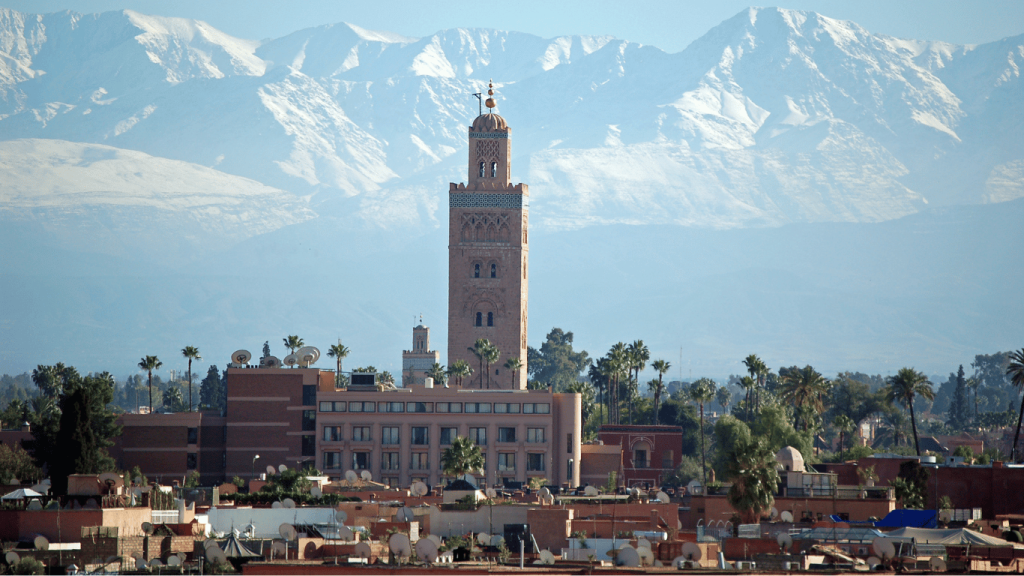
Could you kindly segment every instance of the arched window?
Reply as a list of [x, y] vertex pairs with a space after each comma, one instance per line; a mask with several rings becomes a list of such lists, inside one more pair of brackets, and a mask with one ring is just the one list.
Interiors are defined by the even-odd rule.
[[481, 178], [485, 177], [485, 162], [480, 162], [479, 167], [479, 177], [482, 177]]
[[479, 278], [480, 276], [480, 264], [478, 263], [474, 265], [474, 278]]
[[497, 163], [492, 161], [491, 166], [491, 177], [494, 178], [497, 176]]
[[481, 311], [476, 313], [475, 322], [475, 326], [482, 326], [482, 315]]
[[487, 317], [487, 326], [492, 326], [494, 325], [493, 320], [493, 312], [488, 312]]
[[496, 268], [496, 264], [492, 263], [490, 267], [490, 277], [492, 278], [496, 278], [496, 272], [497, 272]]

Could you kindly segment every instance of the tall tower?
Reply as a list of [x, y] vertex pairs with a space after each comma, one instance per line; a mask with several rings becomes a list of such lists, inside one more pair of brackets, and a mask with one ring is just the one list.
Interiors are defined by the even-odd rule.
[[423, 325], [421, 316], [420, 324], [413, 328], [413, 349], [403, 351], [402, 357], [403, 361], [402, 386], [407, 387], [424, 384], [427, 373], [435, 362], [439, 362], [439, 352], [430, 349], [429, 328]]
[[[463, 381], [463, 387], [486, 388], [499, 389], [513, 389], [513, 372], [503, 367], [509, 357], [519, 357], [521, 365], [514, 378], [515, 388], [526, 388], [528, 268], [528, 186], [520, 183], [513, 186], [510, 181], [510, 128], [502, 117], [494, 112], [493, 85], [489, 85], [486, 105], [489, 110], [475, 119], [468, 132], [468, 183], [450, 184], [448, 365], [463, 359], [473, 368], [473, 375]], [[490, 367], [489, 374], [485, 374], [476, 355], [469, 351], [480, 338], [488, 339], [499, 350], [500, 356]]]

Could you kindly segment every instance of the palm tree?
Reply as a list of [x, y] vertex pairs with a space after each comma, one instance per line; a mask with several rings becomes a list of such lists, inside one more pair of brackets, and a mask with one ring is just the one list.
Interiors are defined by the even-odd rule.
[[441, 455], [441, 465], [444, 475], [454, 478], [466, 474], [481, 471], [484, 465], [484, 459], [480, 449], [468, 438], [459, 436], [452, 440], [452, 444]]
[[[642, 340], [636, 340], [627, 347], [627, 359], [629, 371], [633, 374], [631, 379], [633, 383], [632, 390], [638, 390], [639, 386], [639, 373], [646, 367], [646, 363], [650, 360], [650, 353], [649, 349]], [[633, 395], [629, 395], [629, 402], [630, 424], [632, 424], [633, 406]]]
[[845, 448], [845, 434], [850, 432], [854, 429], [855, 425], [852, 419], [844, 414], [838, 414], [834, 420], [833, 425], [840, 434], [840, 461], [842, 461]]
[[743, 360], [743, 364], [747, 367], [748, 373], [750, 377], [754, 382], [755, 386], [751, 387], [748, 402], [754, 402], [754, 396], [756, 388], [760, 385], [760, 382], [758, 374], [760, 369], [763, 364], [759, 357], [755, 354], [751, 354]]
[[198, 348], [191, 346], [186, 346], [182, 351], [183, 356], [188, 359], [188, 371], [189, 403], [189, 412], [191, 412], [193, 404], [192, 401], [192, 376], [191, 369], [192, 361], [202, 359], [199, 352]]
[[[654, 424], [659, 425], [659, 408], [661, 395], [664, 391], [663, 380], [663, 376], [670, 368], [670, 363], [662, 359], [653, 361], [652, 366], [658, 374], [658, 385], [653, 389], [654, 397]], [[647, 386], [651, 387], [650, 382]]]
[[690, 385], [689, 392], [690, 399], [699, 405], [700, 409], [701, 449], [703, 477], [703, 486], [707, 487], [707, 479], [705, 449], [704, 426], [704, 405], [709, 402], [714, 398], [716, 385], [714, 381], [709, 378], [701, 378]]
[[724, 386], [717, 390], [716, 395], [716, 400], [724, 409], [728, 409], [729, 404], [731, 403], [732, 395], [728, 388]]
[[[1024, 349], [1010, 353], [1008, 358], [1009, 362], [1006, 373], [1010, 378], [1012, 385], [1020, 391], [1024, 391]], [[1013, 444], [1011, 450], [1011, 462], [1016, 463], [1016, 450], [1020, 433], [1022, 421], [1024, 418], [1024, 399], [1022, 399], [1020, 415], [1016, 429]]]
[[778, 489], [779, 477], [774, 452], [762, 438], [755, 438], [747, 445], [743, 446], [734, 452], [729, 460], [729, 470], [733, 484], [727, 496], [729, 502], [741, 517], [744, 523], [756, 523], [774, 505], [774, 494]]
[[328, 350], [327, 355], [336, 359], [336, 383], [341, 382], [342, 370], [342, 360], [349, 355], [351, 349], [341, 344], [340, 339], [337, 344], [330, 346]]
[[484, 361], [486, 365], [487, 373], [487, 388], [490, 388], [489, 378], [490, 374], [490, 365], [497, 362], [500, 357], [500, 352], [496, 346], [488, 341], [484, 353]]
[[388, 371], [384, 371], [377, 374], [376, 378], [376, 382], [389, 386], [394, 386], [395, 380], [393, 375]]
[[291, 354], [294, 354], [297, 349], [303, 347], [305, 344], [303, 340], [299, 336], [295, 335], [290, 335], [283, 339], [285, 347], [289, 348]]
[[510, 357], [505, 361], [504, 367], [512, 372], [512, 388], [516, 390], [516, 378], [518, 373], [522, 366], [522, 363], [519, 357]]
[[435, 361], [427, 372], [425, 376], [432, 378], [434, 381], [435, 386], [439, 386], [446, 387], [447, 374], [445, 368]]
[[611, 393], [611, 399], [613, 406], [613, 411], [612, 416], [614, 425], [619, 423], [619, 380], [620, 376], [624, 375], [628, 367], [628, 351], [625, 343], [619, 342], [614, 345], [609, 353], [613, 381]]
[[463, 378], [470, 376], [472, 372], [471, 366], [464, 360], [459, 359], [450, 365], [447, 372], [449, 377], [455, 379], [456, 386], [461, 387], [462, 385]]
[[[804, 368], [787, 374], [782, 381], [780, 398], [795, 407], [798, 412], [810, 410], [820, 413], [824, 410], [821, 398], [822, 392], [828, 389], [828, 381], [809, 365]], [[806, 415], [802, 419], [805, 432], [809, 427], [809, 419]]]
[[610, 355], [606, 355], [595, 364], [595, 369], [600, 376], [603, 383], [602, 389], [604, 402], [607, 406], [606, 419], [607, 424], [612, 424], [612, 388], [614, 376], [616, 370], [613, 360]]
[[751, 416], [753, 390], [756, 385], [755, 380], [749, 376], [745, 376], [740, 379], [740, 386], [746, 391], [745, 400], [745, 406], [747, 414], [746, 419], [749, 423]]
[[887, 378], [887, 387], [883, 389], [885, 400], [891, 404], [903, 404], [909, 408], [917, 455], [921, 455], [916, 427], [916, 418], [913, 404], [916, 397], [920, 396], [928, 400], [934, 400], [934, 393], [931, 383], [923, 373], [918, 372], [911, 368], [900, 368], [896, 376]]
[[148, 371], [149, 389], [149, 413], [152, 413], [152, 371], [161, 367], [162, 363], [157, 356], [144, 356], [138, 365], [143, 370]]
[[481, 338], [476, 340], [476, 341], [472, 347], [467, 348], [467, 350], [478, 358], [481, 375], [480, 373], [480, 388], [483, 388], [484, 371], [483, 364], [485, 358], [487, 354], [487, 350], [491, 343], [486, 339]]

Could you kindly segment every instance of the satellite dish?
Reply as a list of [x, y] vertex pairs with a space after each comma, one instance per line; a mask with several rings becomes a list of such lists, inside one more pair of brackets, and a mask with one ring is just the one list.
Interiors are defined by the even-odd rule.
[[869, 556], [866, 561], [868, 565], [872, 570], [883, 562], [877, 556]]
[[283, 364], [290, 367], [295, 366], [299, 360], [296, 354], [288, 354], [283, 360]]
[[277, 470], [273, 465], [267, 465], [266, 469], [267, 473], [268, 476], [276, 474]]
[[246, 365], [252, 357], [251, 353], [246, 350], [238, 350], [231, 355], [232, 362], [238, 365]]
[[695, 542], [688, 542], [683, 545], [682, 551], [682, 555], [685, 560], [697, 562], [701, 560], [703, 555], [701, 548]]
[[352, 541], [354, 538], [354, 533], [351, 528], [343, 525], [339, 527], [338, 535], [341, 540], [346, 541]]
[[[210, 561], [215, 564], [224, 564], [228, 563], [227, 557], [224, 551], [220, 547], [215, 547], [208, 551], [207, 556]], [[212, 558], [210, 558], [211, 552], [212, 554]]]
[[133, 480], [133, 484], [137, 486], [141, 485], [142, 483], [142, 479], [140, 476], [136, 476]]
[[152, 535], [154, 532], [154, 525], [149, 522], [142, 522], [141, 528], [144, 534], [148, 535]]
[[345, 479], [350, 483], [354, 483], [358, 480], [358, 476], [355, 471], [351, 470], [345, 471]]
[[334, 515], [335, 519], [338, 523], [343, 523], [347, 518], [347, 513], [343, 510], [337, 510]]
[[260, 359], [260, 366], [263, 368], [280, 368], [282, 365], [281, 360], [274, 356], [269, 356]]
[[19, 555], [15, 552], [11, 551], [6, 553], [5, 557], [6, 561], [9, 565], [13, 565], [19, 563], [20, 559]]
[[586, 496], [593, 497], [598, 496], [598, 489], [592, 486], [587, 486], [584, 490], [584, 495]]
[[[204, 550], [204, 551], [210, 549], [211, 547], [215, 547], [219, 545], [218, 544], [215, 539], [206, 539], [203, 544]], [[138, 553], [140, 558], [142, 553]], [[134, 552], [133, 555], [134, 557]]]
[[307, 367], [319, 358], [319, 353], [314, 354], [315, 347], [301, 347], [295, 354], [299, 362], [303, 367]]
[[287, 546], [285, 542], [279, 541], [274, 541], [272, 545], [272, 551], [274, 555], [285, 555], [287, 552]]
[[872, 542], [872, 549], [876, 555], [884, 560], [892, 559], [895, 555], [895, 547], [892, 541], [884, 537], [876, 537]]
[[365, 481], [371, 481], [372, 479], [372, 473], [368, 470], [362, 470], [360, 474], [360, 477]]
[[438, 545], [430, 539], [426, 538], [417, 541], [415, 545], [415, 552], [418, 559], [430, 565], [438, 559]]
[[[82, 509], [90, 510], [94, 510], [99, 509], [99, 505], [94, 498], [88, 498]], [[33, 500], [33, 502], [38, 503], [37, 501]], [[41, 504], [39, 508], [41, 509]]]
[[640, 537], [637, 541], [637, 549], [639, 550], [643, 548], [651, 549], [651, 542], [644, 537]]
[[482, 532], [477, 535], [477, 541], [483, 546], [490, 546], [491, 542], [491, 535]]
[[122, 487], [124, 484], [124, 479], [120, 475], [111, 472], [107, 472], [100, 475], [98, 479], [112, 489]]
[[670, 497], [664, 492], [662, 491], [658, 491], [656, 495], [656, 497], [659, 501], [664, 502], [666, 503], [670, 501]]
[[164, 565], [163, 561], [157, 558], [150, 560], [150, 566], [153, 567], [160, 567]]
[[779, 512], [777, 508], [773, 507], [772, 507], [770, 511], [770, 519], [773, 520], [777, 519], [779, 516]]
[[790, 534], [783, 532], [778, 534], [777, 539], [778, 544], [783, 551], [788, 553], [793, 543], [793, 540]]
[[289, 541], [294, 541], [297, 537], [297, 532], [293, 525], [286, 523], [284, 523], [279, 526], [279, 533], [284, 540]]
[[280, 464], [278, 467], [278, 472], [282, 473], [289, 469], [287, 467], [287, 466], [283, 464]]
[[276, 501], [272, 502], [271, 507], [273, 509], [280, 509], [284, 508], [283, 503], [279, 501]]
[[637, 497], [641, 496], [641, 491], [637, 488], [633, 487], [630, 491], [630, 496]]
[[433, 542], [439, 547], [442, 545], [442, 541], [441, 541], [440, 537], [437, 536], [433, 534], [428, 534], [425, 538]]
[[540, 560], [542, 564], [547, 565], [553, 565], [555, 562], [555, 558], [553, 554], [548, 550], [542, 550], [540, 553]]
[[411, 487], [411, 491], [414, 496], [422, 496], [426, 495], [429, 491], [428, 486], [422, 482], [418, 481], [413, 483]]
[[168, 557], [167, 561], [167, 565], [172, 567], [176, 566], [180, 566], [182, 564], [182, 560], [176, 555], [173, 555]]
[[396, 520], [400, 522], [411, 522], [415, 517], [414, 511], [411, 508], [403, 506], [396, 514]]
[[390, 537], [388, 543], [389, 549], [397, 558], [407, 557], [411, 556], [412, 552], [411, 544], [408, 536], [400, 533], [395, 533]]
[[930, 569], [934, 572], [946, 572], [946, 562], [942, 558], [938, 557], [932, 557], [929, 561], [929, 565]]
[[632, 567], [639, 567], [641, 561], [640, 556], [636, 549], [627, 545], [626, 547], [619, 549], [617, 554], [615, 557], [615, 563], [617, 566]]
[[289, 509], [294, 509], [296, 505], [295, 501], [293, 499], [289, 498], [285, 498], [282, 503], [284, 508]]
[[541, 498], [545, 499], [549, 496], [551, 495], [550, 489], [546, 487], [542, 487], [539, 491], [539, 494]]
[[781, 511], [780, 514], [780, 518], [782, 522], [792, 523], [794, 519], [792, 513], [789, 511]]
[[949, 509], [939, 511], [939, 521], [943, 523], [949, 523], [952, 519], [952, 513]]
[[654, 555], [650, 547], [637, 547], [637, 552], [640, 557], [641, 563], [644, 566], [649, 566], [653, 564], [654, 560]]
[[497, 497], [497, 493], [495, 489], [491, 487], [488, 487], [485, 492], [486, 496], [489, 498], [493, 499]]
[[323, 495], [322, 489], [318, 486], [312, 486], [310, 490], [310, 493], [312, 497], [317, 498], [321, 498]]
[[372, 551], [370, 545], [366, 542], [360, 542], [355, 545], [354, 550], [354, 555], [364, 559], [368, 559], [371, 555]]
[[148, 566], [147, 562], [143, 559], [139, 558], [141, 559], [136, 560], [136, 567], [141, 570], [145, 570]]

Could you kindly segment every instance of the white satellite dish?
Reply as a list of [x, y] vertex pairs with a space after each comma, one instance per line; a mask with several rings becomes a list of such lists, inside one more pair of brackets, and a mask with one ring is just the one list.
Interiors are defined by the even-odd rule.
[[777, 541], [780, 547], [783, 551], [788, 553], [793, 544], [793, 540], [790, 534], [784, 532], [777, 534]]
[[771, 520], [776, 520], [779, 516], [779, 512], [777, 508], [773, 507], [772, 507], [770, 511], [770, 512], [769, 516]]
[[437, 536], [433, 534], [429, 534], [425, 538], [433, 542], [439, 547], [442, 545], [442, 540]]
[[598, 496], [599, 492], [598, 492], [597, 488], [596, 488], [592, 486], [587, 486], [584, 490], [584, 495], [589, 497], [593, 497]]
[[[218, 543], [213, 539], [206, 539], [203, 544], [204, 550], [209, 549], [209, 548], [218, 546]], [[141, 557], [141, 553], [139, 553], [139, 557]]]
[[180, 566], [182, 564], [182, 560], [176, 555], [173, 555], [168, 557], [167, 561], [167, 565], [172, 567], [176, 566]]
[[666, 503], [670, 501], [670, 497], [664, 492], [662, 491], [658, 491], [656, 495], [656, 498], [660, 501], [664, 503]]
[[11, 565], [17, 564], [20, 560], [20, 556], [15, 552], [11, 551], [6, 553], [5, 558], [8, 564]]
[[282, 502], [280, 501], [276, 501], [272, 502], [271, 507], [273, 509], [283, 509], [284, 507]]
[[317, 498], [321, 498], [323, 495], [322, 489], [318, 486], [312, 486], [310, 490], [310, 493], [312, 497]]
[[946, 563], [942, 558], [938, 557], [932, 557], [929, 561], [929, 565], [930, 569], [934, 572], [945, 572], [947, 568]]
[[637, 488], [635, 488], [635, 487], [631, 489], [629, 494], [634, 497], [638, 497], [641, 495], [641, 491]]
[[542, 487], [538, 492], [541, 498], [544, 499], [551, 495], [550, 489], [546, 487]]
[[429, 491], [429, 487], [423, 482], [418, 481], [413, 483], [411, 487], [411, 491], [413, 495], [418, 497], [426, 495]]
[[358, 480], [358, 476], [355, 471], [351, 470], [345, 471], [345, 478], [350, 484], [354, 483]]
[[283, 507], [287, 509], [291, 509], [295, 508], [296, 504], [294, 500], [290, 498], [285, 498], [282, 502]]
[[652, 545], [650, 541], [644, 537], [637, 538], [637, 549], [645, 548], [650, 549]]
[[548, 550], [542, 550], [540, 553], [540, 560], [542, 564], [547, 565], [553, 565], [555, 562], [555, 558], [553, 554]]
[[947, 509], [939, 511], [939, 521], [943, 523], [949, 523], [952, 519], [952, 511]]
[[[220, 547], [215, 547], [208, 552], [208, 558], [212, 563], [217, 564], [228, 564], [228, 559], [224, 551]], [[212, 551], [213, 558], [210, 560], [209, 556]]]
[[280, 368], [282, 365], [281, 360], [274, 356], [269, 356], [260, 359], [260, 366], [263, 368]]
[[147, 562], [143, 559], [140, 559], [136, 560], [136, 567], [141, 570], [145, 570], [148, 566]]
[[399, 522], [410, 522], [415, 519], [415, 515], [413, 510], [408, 507], [404, 506], [400, 508], [396, 514], [396, 520]]
[[417, 541], [415, 545], [415, 552], [418, 559], [430, 565], [438, 559], [438, 545], [434, 543], [431, 539], [424, 538]]
[[45, 536], [39, 535], [34, 538], [33, 543], [35, 550], [46, 551], [49, 547], [49, 541]]
[[866, 561], [868, 565], [872, 570], [876, 567], [882, 563], [881, 559], [875, 556], [869, 556]]
[[279, 533], [284, 540], [289, 541], [294, 541], [297, 537], [297, 532], [293, 525], [286, 523], [284, 523], [279, 526]]
[[361, 470], [360, 475], [361, 479], [365, 481], [371, 481], [372, 479], [372, 473], [368, 470]]
[[489, 534], [481, 532], [476, 537], [477, 541], [483, 546], [490, 546], [491, 542], [491, 537]]
[[288, 470], [288, 468], [285, 464], [281, 464], [278, 466], [278, 470], [281, 474], [282, 473]]
[[110, 472], [100, 474], [99, 479], [101, 482], [107, 485], [108, 489], [114, 489], [124, 486], [124, 479], [120, 475]]
[[338, 535], [340, 539], [347, 542], [354, 540], [354, 533], [352, 529], [343, 525], [339, 527]]
[[651, 548], [647, 547], [639, 547], [636, 549], [641, 561], [641, 565], [646, 566], [652, 566], [655, 559]]
[[365, 559], [371, 558], [372, 551], [370, 545], [366, 542], [360, 542], [355, 545], [354, 550], [354, 554], [359, 557]]
[[397, 558], [409, 557], [412, 553], [412, 547], [408, 536], [400, 533], [395, 533], [390, 537], [388, 543], [389, 549]]
[[232, 362], [237, 365], [246, 365], [252, 357], [251, 353], [246, 350], [238, 350], [231, 355]]
[[316, 350], [312, 347], [302, 347], [294, 354], [297, 356], [299, 364], [306, 368], [318, 359], [319, 355], [318, 353], [314, 354], [313, 350]]
[[782, 522], [791, 523], [794, 521], [792, 512], [786, 510], [780, 512], [780, 518]]
[[497, 493], [495, 489], [491, 487], [488, 487], [485, 492], [486, 496], [491, 499], [493, 499], [497, 497]]
[[639, 567], [641, 561], [640, 556], [637, 550], [627, 545], [627, 546], [618, 550], [618, 553], [615, 557], [615, 563], [617, 566], [632, 567]]
[[895, 547], [892, 541], [884, 537], [876, 537], [872, 542], [873, 553], [884, 560], [888, 560], [895, 557]]
[[701, 560], [703, 555], [701, 548], [695, 542], [688, 542], [683, 545], [682, 551], [682, 555], [685, 560], [697, 562]]
[[268, 477], [269, 476], [276, 474], [277, 470], [273, 465], [267, 465], [266, 469]]
[[272, 545], [272, 554], [275, 556], [283, 556], [287, 554], [287, 543], [280, 541], [274, 541]]
[[158, 558], [157, 558], [150, 560], [150, 566], [153, 567], [160, 567], [164, 565], [163, 561]]
[[347, 513], [343, 510], [336, 510], [334, 515], [335, 519], [338, 523], [343, 523], [347, 518]]
[[290, 367], [295, 366], [299, 361], [298, 357], [294, 354], [288, 354], [283, 360], [283, 364]]

